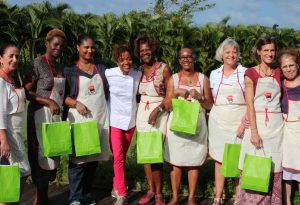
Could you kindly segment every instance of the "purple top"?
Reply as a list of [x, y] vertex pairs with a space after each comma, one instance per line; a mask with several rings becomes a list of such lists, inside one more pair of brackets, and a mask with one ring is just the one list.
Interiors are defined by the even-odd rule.
[[[300, 85], [298, 86], [297, 86], [293, 88], [287, 88], [287, 90], [289, 97], [290, 100], [300, 101]], [[285, 114], [287, 114], [288, 110], [288, 104], [287, 100], [286, 91], [284, 87], [284, 83], [282, 83], [283, 86], [282, 87], [283, 93], [281, 102], [282, 112]]]

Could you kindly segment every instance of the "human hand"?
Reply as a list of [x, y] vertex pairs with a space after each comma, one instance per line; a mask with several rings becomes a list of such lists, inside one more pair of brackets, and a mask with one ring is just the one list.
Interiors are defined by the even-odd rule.
[[84, 104], [78, 101], [77, 100], [76, 106], [77, 107], [75, 107], [79, 114], [83, 115], [87, 114], [89, 110], [87, 108]]
[[149, 116], [148, 123], [148, 124], [155, 125], [156, 123], [157, 118], [160, 112], [159, 108], [157, 106], [151, 113]]
[[192, 89], [188, 92], [190, 92], [190, 97], [199, 101], [200, 100], [202, 99], [202, 95], [197, 91], [194, 89]]
[[9, 158], [10, 154], [10, 146], [7, 140], [8, 139], [3, 139], [3, 137], [0, 141], [0, 156], [7, 158]]
[[59, 115], [60, 113], [60, 108], [58, 104], [53, 100], [52, 99], [48, 99], [50, 100], [49, 106], [50, 110], [53, 115]]
[[259, 149], [263, 146], [262, 144], [262, 140], [260, 136], [259, 137], [258, 133], [252, 133], [251, 139], [250, 140], [252, 144], [257, 148], [255, 149]]
[[245, 126], [241, 123], [238, 128], [236, 132], [236, 136], [242, 139], [244, 135], [245, 130]]
[[181, 88], [176, 88], [174, 91], [176, 97], [180, 97], [187, 98], [189, 95], [190, 94], [188, 90]]
[[247, 116], [248, 115], [244, 115], [241, 121], [245, 128], [246, 129], [248, 129], [250, 126], [250, 122]]

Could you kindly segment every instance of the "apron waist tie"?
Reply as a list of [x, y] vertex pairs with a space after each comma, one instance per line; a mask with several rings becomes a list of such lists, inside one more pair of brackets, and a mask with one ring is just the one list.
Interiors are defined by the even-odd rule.
[[140, 102], [145, 103], [145, 107], [144, 108], [145, 110], [149, 110], [150, 108], [150, 104], [160, 103], [163, 101], [159, 101], [149, 102], [148, 100], [145, 102], [141, 100]]
[[265, 121], [265, 125], [266, 127], [268, 122], [269, 122], [268, 109], [269, 108], [265, 108], [265, 116], [266, 114]]

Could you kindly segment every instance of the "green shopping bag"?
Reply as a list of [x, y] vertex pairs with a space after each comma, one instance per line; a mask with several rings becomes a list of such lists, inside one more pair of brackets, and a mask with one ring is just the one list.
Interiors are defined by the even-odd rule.
[[238, 168], [239, 159], [241, 147], [241, 144], [227, 144], [226, 142], [224, 149], [222, 164], [221, 168], [221, 172], [224, 177], [239, 177], [240, 173], [239, 169]]
[[272, 161], [271, 157], [264, 157], [253, 155], [248, 154], [246, 153], [244, 161], [242, 177], [241, 186], [241, 188], [260, 192], [264, 192], [267, 193], [269, 188], [270, 179], [271, 171], [271, 167]]
[[162, 163], [163, 161], [163, 137], [161, 132], [137, 132], [137, 163], [139, 164], [143, 164]]
[[74, 142], [75, 152], [76, 156], [85, 156], [95, 154], [97, 154], [101, 152], [100, 142], [100, 138], [99, 136], [97, 123], [95, 120], [85, 121], [87, 122], [73, 123], [72, 126], [72, 134]]
[[67, 155], [72, 153], [72, 145], [70, 129], [70, 122], [64, 121], [60, 121], [62, 122], [46, 123], [42, 123], [42, 131], [43, 151], [45, 156], [48, 157], [53, 157], [58, 156]]
[[20, 198], [20, 171], [18, 166], [10, 165], [0, 165], [0, 203], [18, 202]]
[[200, 107], [200, 103], [198, 102], [191, 102], [180, 99], [172, 99], [173, 115], [170, 128], [173, 131], [181, 132], [194, 135], [196, 132], [197, 127], [198, 123], [198, 119]]

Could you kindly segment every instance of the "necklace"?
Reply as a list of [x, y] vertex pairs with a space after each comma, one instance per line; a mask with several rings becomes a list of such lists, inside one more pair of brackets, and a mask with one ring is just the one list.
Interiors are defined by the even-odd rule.
[[266, 73], [263, 69], [262, 70], [260, 65], [258, 66], [259, 68], [259, 72], [260, 74], [260, 70], [264, 75], [264, 76], [269, 77], [274, 76], [274, 70], [271, 69], [271, 73], [270, 74]]
[[[90, 63], [88, 64], [88, 68], [87, 69], [83, 68], [85, 67], [83, 66], [87, 64], [82, 64], [80, 61], [78, 64], [81, 64], [81, 68], [80, 69], [85, 72], [91, 75], [92, 73], [93, 75], [94, 67], [90, 67], [94, 64]], [[79, 69], [79, 65], [78, 66]]]

